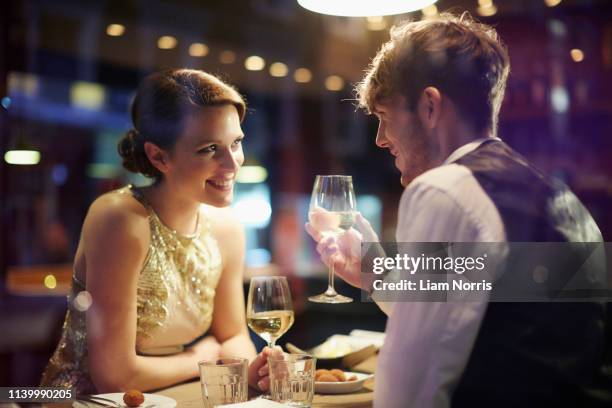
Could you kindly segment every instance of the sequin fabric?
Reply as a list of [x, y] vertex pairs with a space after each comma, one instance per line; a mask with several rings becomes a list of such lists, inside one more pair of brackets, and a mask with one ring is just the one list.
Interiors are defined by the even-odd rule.
[[[137, 288], [137, 324], [136, 351], [147, 354], [151, 350], [176, 347], [190, 342], [208, 330], [212, 321], [215, 292], [222, 268], [222, 261], [217, 242], [211, 233], [208, 217], [201, 211], [196, 234], [187, 238], [165, 226], [138, 189], [128, 186], [114, 192], [118, 194], [131, 194], [148, 209], [151, 235], [148, 253], [141, 271]], [[75, 309], [74, 298], [86, 287], [75, 278], [68, 299], [69, 308], [65, 318], [61, 339], [42, 377], [41, 386], [73, 387], [80, 393], [96, 393], [95, 387], [89, 374], [85, 312]]]

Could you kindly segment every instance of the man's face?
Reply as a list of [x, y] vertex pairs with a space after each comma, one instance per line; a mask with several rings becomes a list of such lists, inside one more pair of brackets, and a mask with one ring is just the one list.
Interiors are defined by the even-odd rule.
[[434, 143], [432, 137], [426, 131], [416, 113], [409, 111], [405, 98], [401, 96], [397, 96], [375, 103], [373, 110], [379, 121], [379, 125], [376, 140], [377, 147], [388, 149], [395, 158], [395, 165], [401, 173], [401, 184], [405, 187], [416, 177], [434, 166], [433, 161]]

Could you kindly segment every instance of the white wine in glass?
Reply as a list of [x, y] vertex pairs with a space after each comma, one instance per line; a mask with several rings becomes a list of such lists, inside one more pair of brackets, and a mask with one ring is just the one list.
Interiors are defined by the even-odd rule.
[[[315, 180], [309, 210], [309, 222], [314, 228], [325, 236], [336, 236], [351, 228], [354, 222], [356, 210], [356, 201], [351, 176], [339, 175], [318, 175]], [[338, 294], [334, 286], [334, 268], [332, 262], [329, 267], [328, 282], [328, 288], [324, 293], [309, 297], [309, 301], [321, 303], [345, 303], [352, 302], [351, 298]]]
[[247, 324], [254, 332], [267, 342], [269, 347], [273, 347], [277, 339], [287, 332], [294, 322], [294, 314], [292, 304], [291, 295], [286, 277], [275, 277], [267, 276], [265, 277], [255, 277], [251, 279], [248, 296], [247, 305]]

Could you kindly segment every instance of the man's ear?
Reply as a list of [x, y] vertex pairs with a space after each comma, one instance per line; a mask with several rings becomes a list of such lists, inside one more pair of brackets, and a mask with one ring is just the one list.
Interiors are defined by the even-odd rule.
[[159, 147], [155, 144], [150, 142], [144, 142], [144, 150], [147, 157], [153, 166], [157, 169], [163, 174], [167, 172], [169, 168], [169, 157], [167, 152]]
[[433, 129], [438, 125], [442, 112], [442, 96], [439, 90], [434, 87], [427, 87], [422, 92], [417, 105], [417, 112], [423, 126], [428, 129]]

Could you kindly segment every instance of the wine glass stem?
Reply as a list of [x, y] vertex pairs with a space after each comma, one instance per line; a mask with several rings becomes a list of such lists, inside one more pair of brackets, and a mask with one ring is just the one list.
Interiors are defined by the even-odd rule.
[[334, 275], [335, 275], [333, 259], [329, 267], [328, 283], [328, 287], [325, 293], [326, 295], [331, 297], [333, 296], [337, 296], [337, 292], [335, 291], [334, 282]]
[[268, 343], [268, 347], [270, 348], [274, 348], [276, 339], [275, 338], [271, 339]]

